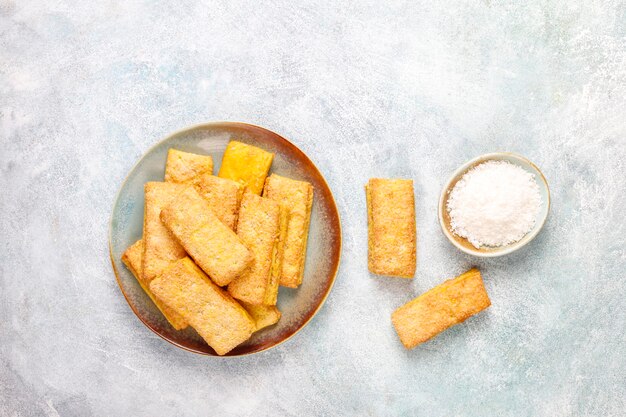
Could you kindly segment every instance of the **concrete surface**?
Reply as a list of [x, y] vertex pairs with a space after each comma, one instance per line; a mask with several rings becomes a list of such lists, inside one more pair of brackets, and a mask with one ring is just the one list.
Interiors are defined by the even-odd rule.
[[[626, 408], [626, 195], [626, 6], [622, 1], [556, 2], [535, 0], [513, 4], [490, 1], [460, 2], [275, 2], [57, 1], [0, 0], [0, 416], [311, 416], [623, 416]], [[115, 192], [135, 161], [158, 139], [181, 127], [210, 120], [239, 120], [261, 125], [290, 138], [316, 162], [335, 192], [344, 225], [344, 254], [336, 285], [323, 310], [297, 338], [269, 352], [236, 360], [222, 360], [192, 355], [162, 341], [136, 319], [118, 289], [108, 258], [107, 229]], [[507, 149], [528, 157], [542, 168], [551, 186], [553, 206], [547, 226], [531, 246], [501, 259], [481, 260], [460, 254], [442, 237], [435, 211], [441, 186], [452, 171], [472, 156]], [[370, 276], [367, 271], [364, 185], [370, 176], [403, 176], [415, 179], [419, 241], [419, 267], [414, 281]], [[410, 298], [476, 264], [482, 269], [493, 307], [413, 351], [404, 351], [390, 325], [390, 312]]]

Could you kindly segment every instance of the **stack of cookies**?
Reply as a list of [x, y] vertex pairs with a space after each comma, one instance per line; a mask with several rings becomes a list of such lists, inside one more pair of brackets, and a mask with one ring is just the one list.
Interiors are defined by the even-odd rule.
[[213, 157], [170, 149], [167, 157], [164, 182], [149, 182], [145, 184], [145, 201], [143, 237], [127, 249], [122, 260], [171, 325], [178, 330], [191, 326], [219, 355], [223, 355], [248, 339], [254, 332], [278, 322], [281, 315], [277, 307], [279, 285], [297, 288], [303, 280], [308, 231], [314, 189], [310, 183], [273, 174], [268, 176], [274, 155], [260, 148], [233, 140], [227, 146], [218, 175], [213, 176]]

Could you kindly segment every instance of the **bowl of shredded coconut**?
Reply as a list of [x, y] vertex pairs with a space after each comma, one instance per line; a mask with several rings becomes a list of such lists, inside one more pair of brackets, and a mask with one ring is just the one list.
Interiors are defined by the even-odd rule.
[[547, 181], [537, 166], [525, 158], [516, 154], [504, 152], [487, 154], [471, 160], [456, 170], [444, 187], [439, 202], [439, 219], [443, 232], [453, 245], [465, 253], [482, 257], [493, 257], [508, 254], [526, 245], [537, 235], [545, 223], [550, 207], [550, 195]]

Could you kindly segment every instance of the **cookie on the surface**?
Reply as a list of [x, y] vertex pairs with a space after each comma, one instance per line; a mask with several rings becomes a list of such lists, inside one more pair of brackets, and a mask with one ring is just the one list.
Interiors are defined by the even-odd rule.
[[414, 277], [416, 266], [416, 231], [415, 208], [413, 181], [404, 179], [388, 179], [372, 178], [366, 186], [366, 195], [368, 214], [368, 268], [373, 274], [410, 278]]
[[471, 316], [489, 307], [491, 303], [484, 286], [480, 272], [476, 269], [472, 269], [458, 277], [444, 282], [397, 309], [392, 315], [392, 322], [404, 346], [409, 349], [432, 338], [446, 329], [462, 322]]

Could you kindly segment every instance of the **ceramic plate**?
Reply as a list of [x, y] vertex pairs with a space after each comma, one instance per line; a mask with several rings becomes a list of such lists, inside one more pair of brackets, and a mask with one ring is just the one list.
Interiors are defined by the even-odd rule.
[[270, 172], [296, 179], [311, 182], [314, 187], [314, 194], [303, 284], [298, 289], [280, 288], [278, 306], [282, 313], [282, 318], [277, 324], [253, 334], [252, 338], [226, 355], [239, 356], [266, 350], [287, 340], [304, 327], [322, 306], [332, 287], [340, 260], [341, 244], [341, 230], [338, 212], [331, 192], [324, 178], [309, 158], [294, 145], [277, 134], [260, 127], [241, 123], [219, 122], [194, 126], [172, 134], [157, 144], [144, 155], [130, 172], [119, 190], [112, 212], [109, 241], [112, 264], [119, 285], [132, 310], [147, 327], [166, 340], [179, 347], [201, 354], [217, 355], [191, 327], [180, 332], [173, 329], [142, 289], [132, 274], [121, 262], [121, 257], [126, 248], [142, 237], [144, 198], [144, 184], [149, 181], [163, 181], [167, 150], [172, 148], [195, 153], [212, 155], [214, 162], [214, 173], [218, 172], [223, 153], [229, 140], [236, 140], [260, 147], [276, 155]]

